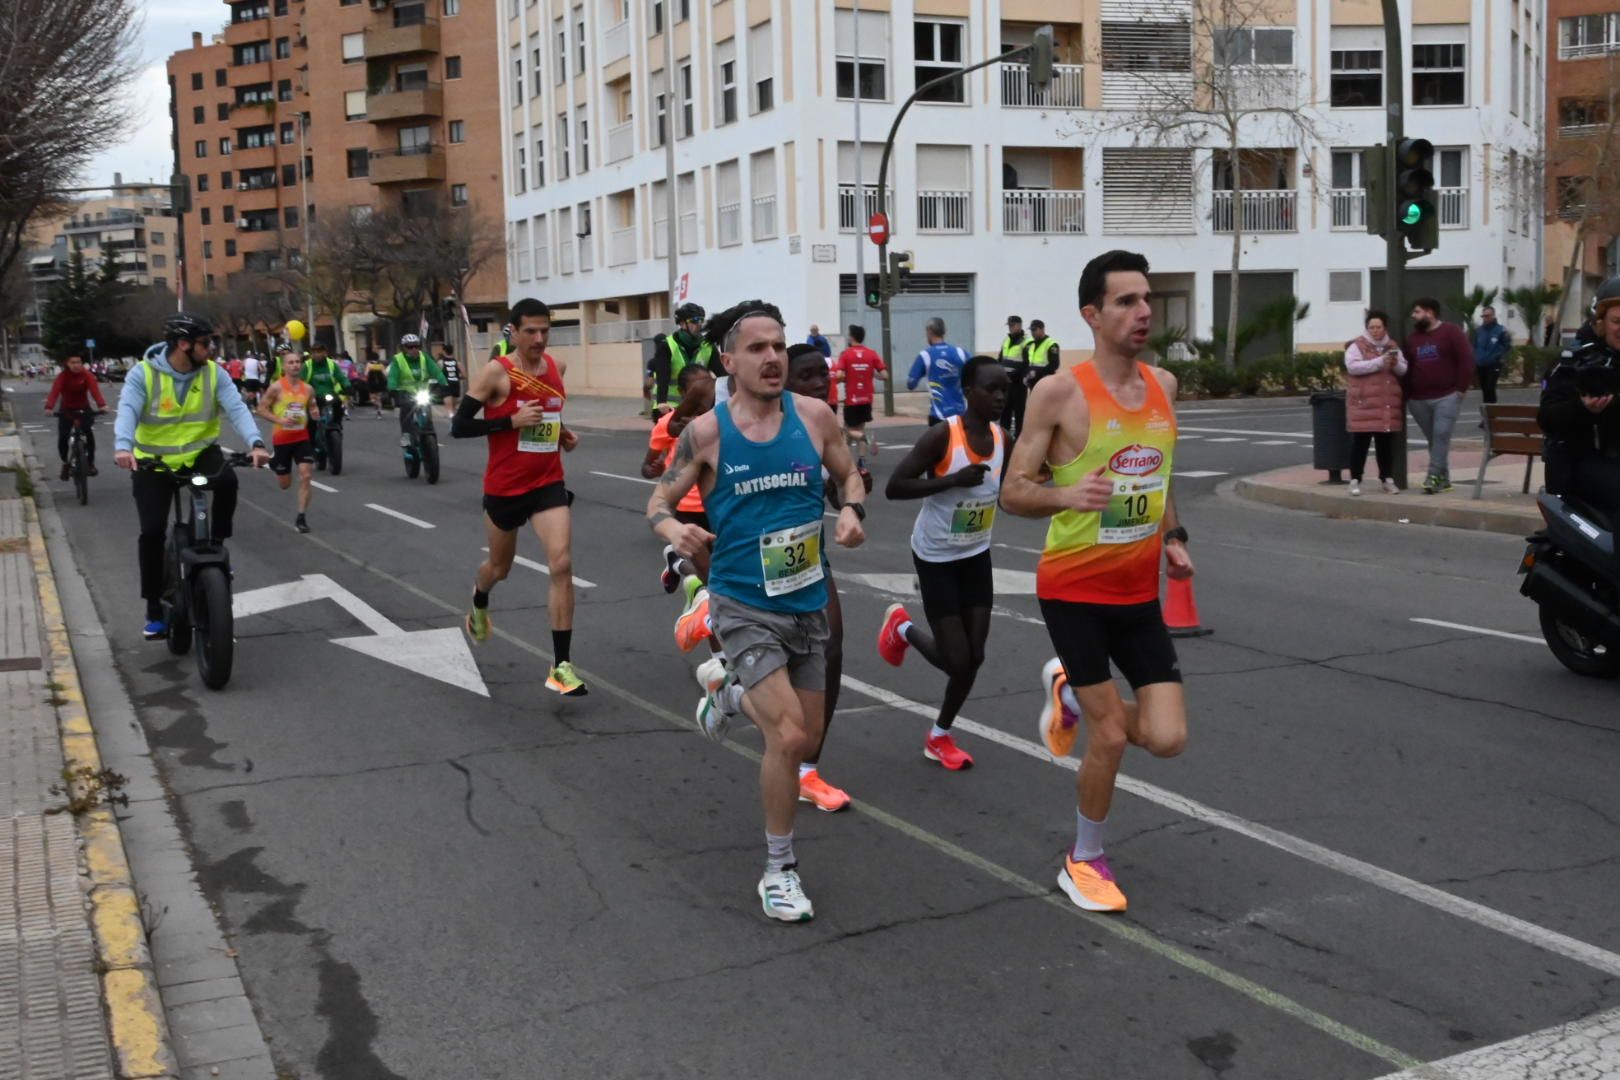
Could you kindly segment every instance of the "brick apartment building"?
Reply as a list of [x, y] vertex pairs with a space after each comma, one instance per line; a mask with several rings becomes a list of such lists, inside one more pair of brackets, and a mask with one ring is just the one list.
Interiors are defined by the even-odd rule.
[[[192, 47], [172, 54], [168, 66], [177, 170], [190, 178], [193, 209], [182, 218], [186, 286], [192, 295], [227, 288], [231, 275], [244, 271], [271, 272], [290, 266], [304, 251], [307, 224], [313, 216], [405, 208], [432, 202], [502, 221], [501, 144], [472, 134], [501, 130], [492, 0], [235, 0], [225, 4], [230, 22], [210, 43], [194, 32]], [[467, 346], [476, 356], [498, 331], [506, 301], [505, 262], [497, 257], [475, 277], [464, 299], [473, 323]], [[392, 345], [394, 332], [353, 311], [345, 317], [341, 347], [357, 352], [369, 343]], [[322, 315], [318, 335], [332, 341], [333, 329]]]
[[[1593, 219], [1576, 253], [1578, 224], [1587, 199], [1586, 182], [1605, 158], [1610, 175], [1620, 162], [1620, 129], [1612, 121], [1620, 96], [1620, 0], [1548, 0], [1546, 21], [1548, 66], [1546, 76], [1546, 203], [1548, 216], [1545, 263], [1548, 280], [1562, 284], [1573, 255], [1576, 269], [1560, 324], [1565, 331], [1573, 330], [1583, 317], [1593, 291], [1605, 277], [1620, 273], [1620, 253], [1614, 241], [1620, 222]], [[1615, 202], [1612, 193], [1598, 204]]]

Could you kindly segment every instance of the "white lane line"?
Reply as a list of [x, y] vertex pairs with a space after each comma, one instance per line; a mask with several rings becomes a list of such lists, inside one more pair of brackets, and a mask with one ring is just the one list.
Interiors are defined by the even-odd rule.
[[1211, 443], [1237, 443], [1250, 441], [1246, 439], [1238, 437], [1223, 437], [1219, 438], [1211, 438], [1205, 441]]
[[1199, 440], [1204, 437], [1200, 435], [1184, 435], [1179, 432], [1177, 434], [1177, 443], [1182, 442]]
[[432, 529], [437, 527], [431, 523], [375, 503], [366, 503], [366, 507], [423, 529]]
[[622, 480], [649, 485], [653, 485], [657, 481], [645, 479], [645, 478], [592, 470], [591, 474], [598, 476]]
[[1228, 475], [1228, 473], [1223, 471], [1199, 470], [1186, 471], [1178, 470], [1174, 470], [1173, 476], [1187, 479], [1217, 477]]
[[1256, 440], [1253, 445], [1260, 446], [1294, 446], [1299, 444], [1292, 440]]
[[993, 546], [999, 548], [1024, 553], [1038, 555], [1044, 554], [1043, 550], [998, 542], [994, 542]]
[[[514, 563], [550, 576], [551, 572], [546, 565], [522, 556], [514, 556]], [[573, 581], [576, 586], [587, 589], [597, 587], [595, 583], [573, 575]], [[490, 552], [487, 546], [480, 549], [486, 553]]]
[[317, 481], [311, 481], [313, 487], [324, 492], [331, 493], [338, 493], [338, 489]]
[[1507, 632], [1464, 624], [1426, 618], [1411, 618], [1411, 622], [1443, 628], [1458, 630], [1489, 636], [1541, 645], [1545, 644], [1544, 638]]
[[[1121, 775], [1117, 779], [1118, 788], [1187, 817], [1220, 827], [1435, 909], [1581, 963], [1612, 976], [1620, 976], [1620, 955], [1452, 894], [1328, 848], [1198, 802], [1152, 784]], [[1005, 747], [1072, 772], [1079, 768], [1075, 758], [1055, 758], [1042, 746], [958, 715], [954, 727]], [[845, 674], [844, 687], [900, 710], [933, 720], [938, 710]]]
[[1594, 1076], [1620, 1076], [1620, 1009], [1614, 1009], [1578, 1021], [1562, 1024], [1386, 1076], [1380, 1080], [1551, 1080], [1579, 1074]]
[[1296, 439], [1303, 438], [1313, 438], [1312, 433], [1300, 432], [1250, 430], [1244, 429], [1218, 429], [1199, 427], [1186, 427], [1178, 430], [1206, 434], [1270, 437], [1274, 438], [1285, 437]]

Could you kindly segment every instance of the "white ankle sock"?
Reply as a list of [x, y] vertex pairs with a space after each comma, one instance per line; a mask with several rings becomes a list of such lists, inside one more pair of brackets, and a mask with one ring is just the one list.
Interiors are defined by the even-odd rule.
[[817, 765], [810, 763], [801, 763], [799, 767], [799, 775], [801, 782], [807, 775], [817, 772]]
[[932, 726], [929, 737], [934, 739], [950, 735], [949, 729], [943, 728], [936, 723]]

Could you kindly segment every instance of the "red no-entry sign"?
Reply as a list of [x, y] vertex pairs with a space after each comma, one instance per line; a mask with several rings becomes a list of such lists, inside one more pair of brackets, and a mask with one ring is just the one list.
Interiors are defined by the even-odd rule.
[[869, 235], [872, 241], [879, 245], [885, 245], [889, 239], [889, 221], [885, 213], [873, 213], [869, 221]]

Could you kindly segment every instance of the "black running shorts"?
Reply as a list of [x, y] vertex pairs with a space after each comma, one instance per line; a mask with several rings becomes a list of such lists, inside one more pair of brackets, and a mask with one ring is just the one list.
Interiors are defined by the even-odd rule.
[[871, 422], [873, 418], [873, 406], [870, 402], [862, 404], [846, 404], [844, 408], [844, 423], [846, 427], [863, 427]]
[[686, 511], [677, 509], [672, 513], [675, 520], [682, 524], [693, 524], [697, 525], [706, 531], [712, 532], [706, 511]]
[[502, 531], [509, 532], [519, 529], [535, 515], [545, 511], [571, 505], [573, 498], [572, 493], [567, 490], [563, 481], [555, 481], [515, 496], [507, 496], [484, 494], [483, 506], [491, 522]]
[[1110, 659], [1133, 689], [1158, 683], [1178, 683], [1182, 681], [1177, 655], [1157, 599], [1145, 603], [1122, 605], [1071, 602], [1043, 599], [1039, 603], [1051, 640], [1064, 666], [1070, 685], [1079, 689], [1111, 680]]
[[925, 616], [930, 623], [946, 617], [965, 617], [971, 608], [990, 609], [993, 605], [993, 572], [990, 552], [986, 550], [968, 558], [938, 562], [924, 560], [913, 553], [913, 560], [918, 579]]
[[275, 475], [287, 475], [291, 473], [294, 465], [311, 463], [313, 459], [313, 443], [311, 439], [302, 439], [294, 442], [273, 444], [270, 468]]

